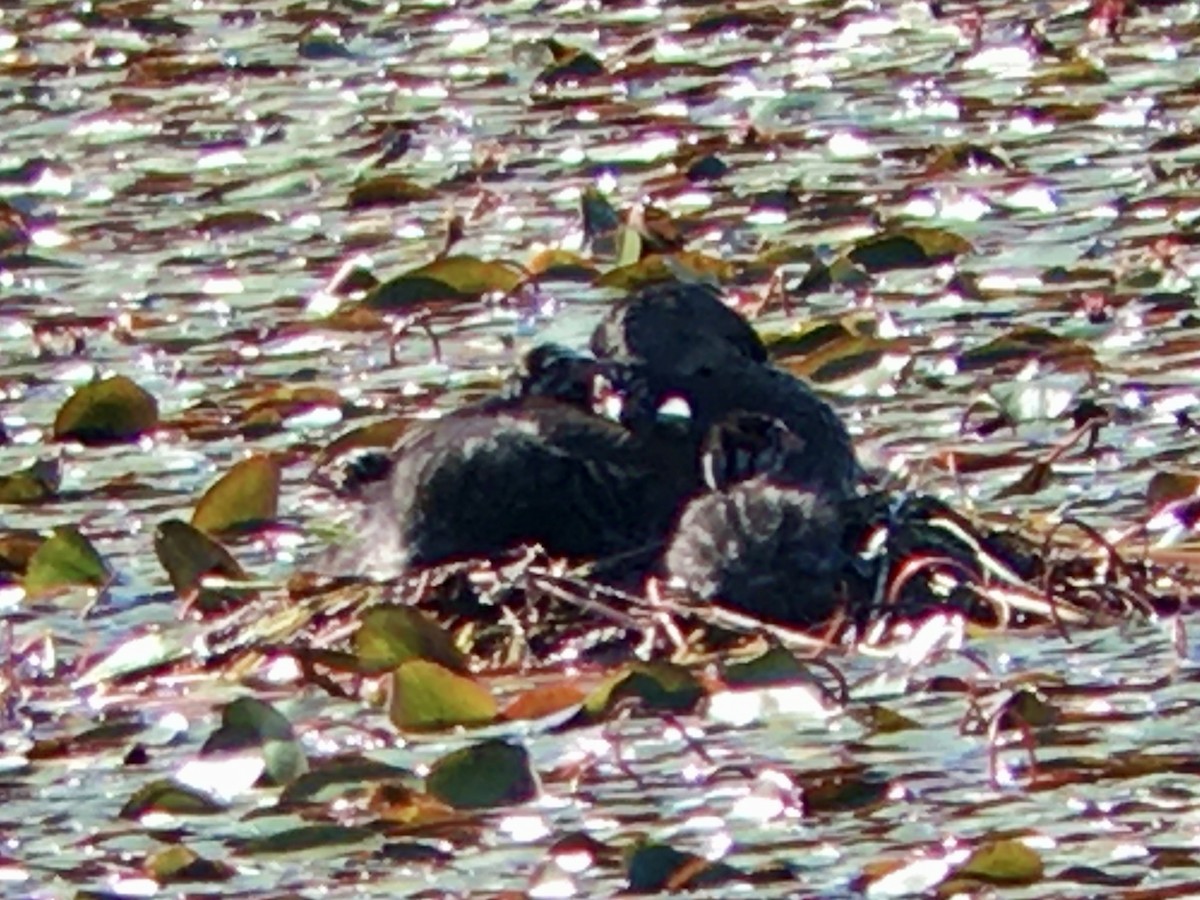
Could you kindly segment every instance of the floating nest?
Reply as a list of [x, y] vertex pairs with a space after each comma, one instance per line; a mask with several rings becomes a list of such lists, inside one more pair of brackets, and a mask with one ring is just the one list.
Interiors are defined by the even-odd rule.
[[1080, 520], [1066, 519], [1039, 532], [966, 516], [932, 497], [875, 494], [856, 500], [853, 529], [846, 537], [857, 548], [840, 581], [840, 613], [816, 629], [800, 630], [696, 600], [655, 578], [633, 589], [596, 580], [592, 566], [573, 566], [532, 549], [504, 560], [451, 563], [385, 582], [297, 574], [283, 591], [273, 591], [204, 624], [205, 665], [250, 674], [268, 659], [291, 655], [319, 682], [336, 673], [362, 671], [355, 664], [353, 638], [367, 610], [397, 604], [418, 610], [440, 625], [481, 671], [534, 671], [574, 665], [611, 665], [633, 659], [699, 660], [776, 643], [809, 657], [857, 648], [879, 650], [900, 644], [931, 617], [951, 617], [973, 631], [1043, 630], [1061, 633], [1173, 613], [1190, 604], [1200, 583], [1187, 567], [1164, 565], [1120, 551]]

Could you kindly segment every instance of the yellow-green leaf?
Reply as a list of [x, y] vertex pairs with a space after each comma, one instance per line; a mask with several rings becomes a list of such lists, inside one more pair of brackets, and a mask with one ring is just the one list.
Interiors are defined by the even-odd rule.
[[986, 843], [976, 848], [951, 877], [956, 879], [967, 878], [982, 881], [996, 885], [1026, 885], [1035, 883], [1044, 877], [1044, 863], [1039, 853], [1020, 840], [1005, 839]]
[[397, 206], [409, 203], [429, 200], [437, 198], [436, 192], [397, 174], [389, 174], [359, 182], [351, 189], [346, 206], [352, 209], [358, 209], [379, 206]]
[[413, 659], [402, 664], [393, 672], [388, 716], [399, 730], [434, 731], [460, 726], [479, 726], [491, 723], [498, 717], [497, 702], [488, 689], [469, 677], [455, 673], [436, 663], [421, 659]]
[[215, 882], [228, 880], [237, 874], [234, 868], [225, 863], [205, 859], [184, 845], [171, 845], [147, 857], [143, 867], [147, 874], [158, 884], [174, 884], [192, 882]]
[[711, 278], [724, 282], [733, 278], [738, 270], [734, 264], [692, 251], [683, 251], [671, 254], [650, 254], [633, 263], [617, 267], [607, 272], [595, 281], [598, 286], [631, 291], [654, 284], [680, 280], [699, 280]]
[[503, 261], [482, 260], [468, 255], [443, 257], [380, 284], [362, 301], [366, 308], [378, 310], [394, 310], [437, 301], [471, 301], [493, 292], [510, 293], [524, 281], [526, 274], [519, 266]]
[[73, 439], [86, 444], [98, 444], [131, 440], [152, 429], [158, 424], [158, 404], [154, 397], [127, 377], [115, 376], [80, 387], [61, 407], [55, 419], [53, 430], [56, 439]]
[[102, 586], [110, 580], [111, 572], [107, 564], [94, 547], [76, 526], [62, 526], [55, 528], [51, 536], [39, 546], [29, 561], [23, 582], [26, 592], [36, 594], [74, 585]]
[[149, 812], [165, 812], [177, 815], [189, 815], [210, 814], [223, 811], [226, 807], [207, 794], [169, 779], [159, 779], [143, 786], [134, 793], [118, 813], [119, 817], [125, 819], [137, 819]]
[[296, 738], [291, 724], [286, 717], [270, 704], [256, 698], [242, 696], [223, 707], [221, 726], [207, 739], [200, 752], [201, 756], [227, 752], [254, 749], [261, 751], [264, 761], [266, 782], [275, 785], [287, 785], [308, 771], [307, 755]]
[[871, 272], [880, 272], [898, 268], [919, 267], [955, 258], [972, 250], [970, 243], [954, 233], [940, 229], [914, 226], [890, 229], [859, 241], [846, 255], [849, 260]]
[[30, 466], [17, 472], [0, 477], [0, 503], [15, 504], [28, 504], [37, 503], [52, 498], [57, 492], [61, 475], [61, 462], [57, 460], [35, 460]]
[[204, 588], [202, 584], [206, 576], [215, 575], [231, 581], [244, 581], [248, 577], [231, 554], [216, 539], [175, 518], [159, 524], [154, 537], [154, 550], [177, 595], [202, 612], [222, 610], [247, 598], [249, 592], [235, 588], [223, 589]]
[[380, 673], [392, 670], [410, 660], [424, 660], [435, 663], [453, 672], [467, 674], [468, 664], [462, 653], [457, 649], [448, 633], [438, 624], [418, 610], [397, 606], [374, 608], [365, 613], [353, 639], [354, 652], [365, 673]]
[[279, 462], [270, 455], [256, 455], [239, 462], [208, 489], [197, 505], [192, 517], [191, 526], [211, 534], [254, 528], [273, 521], [277, 515], [279, 492], [282, 474]]
[[584, 706], [583, 714], [590, 721], [602, 719], [621, 701], [629, 699], [636, 700], [644, 709], [680, 713], [692, 711], [705, 694], [705, 690], [693, 673], [681, 666], [666, 662], [639, 662], [629, 666], [604, 682], [590, 694]]
[[456, 809], [488, 809], [527, 802], [537, 796], [538, 788], [528, 753], [524, 748], [501, 740], [487, 740], [448, 754], [434, 763], [427, 778], [426, 787], [430, 795]]

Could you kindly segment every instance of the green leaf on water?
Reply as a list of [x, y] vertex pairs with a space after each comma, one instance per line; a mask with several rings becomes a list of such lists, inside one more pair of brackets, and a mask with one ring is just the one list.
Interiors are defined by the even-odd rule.
[[720, 886], [743, 878], [743, 873], [724, 863], [710, 861], [701, 856], [681, 851], [664, 844], [646, 841], [635, 846], [626, 854], [626, 874], [629, 891], [633, 893], [651, 893], [689, 891]]
[[736, 266], [730, 262], [694, 251], [679, 251], [672, 253], [657, 253], [646, 255], [635, 262], [614, 268], [604, 273], [595, 282], [597, 286], [632, 291], [651, 285], [676, 281], [692, 282], [713, 280], [724, 282], [732, 280], [737, 272]]
[[259, 454], [238, 462], [207, 490], [198, 503], [192, 517], [192, 526], [206, 533], [213, 534], [235, 531], [252, 530], [274, 520], [277, 515], [282, 472], [280, 463], [274, 456]]
[[683, 713], [693, 711], [706, 693], [704, 688], [694, 674], [684, 667], [669, 662], [638, 662], [627, 667], [605, 681], [591, 693], [584, 705], [582, 716], [585, 721], [601, 721], [623, 701], [635, 700], [643, 710]]
[[42, 502], [55, 496], [61, 480], [61, 461], [38, 459], [26, 468], [8, 475], [0, 476], [0, 504], [30, 504]]
[[0, 533], [0, 574], [22, 575], [27, 569], [29, 562], [38, 549], [45, 541], [45, 537], [38, 531], [31, 529], [19, 529]]
[[495, 739], [481, 742], [446, 755], [433, 764], [426, 781], [426, 788], [429, 794], [452, 807], [462, 810], [487, 809], [523, 803], [535, 798], [539, 790], [527, 749], [501, 740]]
[[536, 82], [549, 87], [565, 83], [583, 82], [607, 75], [605, 67], [594, 55], [578, 48], [568, 46], [550, 37], [544, 41], [544, 45], [551, 51], [552, 62], [537, 75]]
[[318, 472], [334, 464], [341, 458], [353, 452], [372, 448], [387, 449], [392, 447], [397, 441], [412, 425], [413, 419], [409, 417], [393, 417], [352, 429], [342, 434], [325, 447], [314, 460], [314, 469]]
[[296, 738], [291, 723], [269, 703], [250, 697], [242, 697], [223, 707], [221, 726], [207, 739], [200, 752], [201, 756], [254, 749], [260, 749], [265, 763], [264, 779], [268, 784], [286, 785], [308, 771], [307, 757]]
[[240, 855], [281, 855], [303, 853], [307, 862], [312, 857], [315, 851], [336, 851], [340, 856], [344, 848], [374, 844], [380, 841], [380, 835], [372, 828], [323, 823], [290, 828], [273, 834], [236, 843], [235, 848]]
[[361, 209], [382, 206], [394, 207], [411, 203], [436, 199], [438, 193], [395, 173], [391, 173], [361, 181], [352, 187], [346, 204], [348, 209]]
[[992, 885], [1029, 885], [1040, 881], [1045, 875], [1044, 863], [1039, 853], [1022, 841], [1015, 839], [1003, 839], [987, 842], [974, 849], [968, 859], [952, 873], [949, 880], [954, 881], [962, 879], [985, 882]]
[[112, 574], [106, 562], [75, 525], [55, 527], [51, 536], [39, 546], [29, 561], [23, 582], [26, 591], [32, 594], [39, 594], [70, 586], [87, 586], [100, 587], [108, 583]]
[[285, 787], [279, 798], [278, 806], [282, 809], [305, 804], [326, 804], [350, 790], [359, 791], [364, 785], [374, 782], [401, 782], [415, 777], [411, 771], [394, 766], [356, 754], [347, 754], [315, 762], [315, 768], [301, 775]]
[[54, 438], [61, 440], [72, 439], [85, 444], [100, 444], [133, 440], [158, 425], [158, 404], [153, 396], [125, 376], [114, 376], [82, 386], [65, 402], [58, 412], [53, 427]]
[[470, 678], [452, 671], [437, 663], [422, 659], [412, 659], [402, 664], [393, 672], [388, 716], [397, 729], [412, 731], [434, 731], [460, 726], [481, 726], [492, 722], [498, 717], [498, 707], [495, 699], [487, 688]]
[[353, 638], [353, 648], [363, 673], [373, 674], [387, 672], [411, 660], [427, 660], [459, 674], [466, 674], [469, 670], [466, 658], [455, 646], [450, 636], [440, 625], [418, 610], [402, 607], [377, 607], [364, 614], [360, 625]]
[[148, 876], [160, 885], [193, 882], [209, 882], [226, 881], [238, 874], [235, 869], [227, 864], [203, 858], [189, 848], [181, 844], [169, 846], [147, 857], [143, 865], [144, 870]]
[[808, 683], [813, 680], [805, 667], [792, 653], [781, 647], [776, 646], [770, 648], [760, 655], [752, 659], [742, 661], [726, 662], [721, 667], [721, 676], [724, 683], [728, 688], [756, 687], [774, 685], [794, 684], [799, 682]]
[[402, 310], [428, 303], [442, 301], [461, 302], [477, 300], [489, 293], [510, 293], [525, 280], [526, 274], [519, 266], [504, 261], [484, 260], [468, 255], [445, 256], [380, 284], [361, 301], [366, 308], [376, 310]]
[[119, 811], [118, 816], [123, 819], [138, 819], [150, 812], [169, 813], [175, 815], [202, 815], [223, 812], [228, 808], [209, 795], [169, 779], [158, 779], [147, 784], [136, 791]]
[[246, 581], [246, 572], [220, 543], [175, 517], [159, 524], [154, 536], [154, 552], [180, 599], [191, 601], [202, 612], [221, 610], [247, 597], [245, 590], [202, 588], [205, 576], [216, 575], [231, 581]]
[[942, 229], [912, 226], [889, 229], [859, 241], [846, 254], [847, 259], [870, 272], [875, 273], [901, 268], [925, 266], [948, 260], [969, 252], [973, 249], [969, 241], [951, 232]]
[[154, 550], [177, 595], [202, 612], [220, 611], [245, 601], [252, 592], [236, 588], [212, 588], [203, 586], [204, 579], [210, 575], [233, 581], [245, 581], [247, 575], [231, 554], [219, 542], [181, 520], [172, 519], [160, 523], [154, 535]]

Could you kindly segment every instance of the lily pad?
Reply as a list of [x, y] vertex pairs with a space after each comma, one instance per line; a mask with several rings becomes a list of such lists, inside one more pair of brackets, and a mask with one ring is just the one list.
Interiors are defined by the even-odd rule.
[[316, 761], [314, 768], [300, 775], [286, 786], [279, 799], [279, 808], [286, 809], [294, 805], [327, 803], [350, 789], [358, 790], [365, 784], [373, 782], [399, 782], [413, 777], [413, 772], [355, 754], [348, 754]]
[[489, 293], [510, 293], [526, 279], [526, 273], [518, 266], [509, 262], [485, 260], [466, 255], [443, 257], [382, 283], [369, 293], [362, 303], [366, 308], [374, 310], [403, 310], [424, 304], [440, 301], [460, 302], [477, 300]]
[[257, 748], [261, 750], [265, 766], [264, 775], [266, 784], [281, 785], [288, 784], [308, 771], [308, 759], [296, 738], [290, 722], [270, 704], [254, 698], [244, 697], [231, 702], [223, 708], [221, 725], [206, 741], [200, 752], [202, 756]]
[[0, 573], [22, 574], [27, 570], [29, 562], [46, 539], [40, 532], [30, 529], [0, 532]]
[[1189, 472], [1171, 471], [1159, 471], [1152, 476], [1146, 490], [1147, 507], [1155, 512], [1168, 504], [1191, 499], [1200, 493], [1200, 476]]
[[629, 891], [635, 893], [651, 893], [689, 891], [719, 886], [742, 878], [742, 873], [727, 864], [711, 861], [697, 855], [681, 851], [667, 845], [655, 842], [643, 842], [630, 850], [627, 856], [626, 873]]
[[204, 578], [214, 575], [232, 581], [245, 581], [247, 575], [231, 554], [219, 542], [188, 524], [175, 518], [160, 524], [155, 532], [154, 543], [155, 554], [165, 571], [177, 595], [191, 606], [205, 613], [224, 610], [247, 599], [248, 591], [234, 588], [213, 588], [203, 586]]
[[583, 82], [606, 76], [607, 72], [602, 63], [593, 55], [586, 51], [566, 45], [554, 39], [548, 39], [543, 43], [551, 52], [552, 62], [538, 74], [536, 81], [540, 84], [550, 86]]
[[560, 682], [535, 687], [521, 693], [512, 699], [502, 712], [502, 718], [511, 721], [530, 721], [554, 718], [577, 710], [586, 699], [586, 694], [572, 682]]
[[590, 282], [597, 276], [597, 270], [593, 263], [580, 255], [563, 249], [544, 249], [532, 257], [527, 264], [527, 269], [541, 280], [557, 279]]
[[108, 583], [112, 576], [109, 566], [87, 538], [73, 525], [56, 527], [52, 534], [35, 552], [29, 561], [23, 581], [26, 591], [32, 594], [43, 593], [70, 586], [85, 586], [100, 587]]
[[371, 828], [325, 823], [289, 828], [273, 834], [236, 843], [235, 848], [240, 855], [282, 855], [302, 853], [308, 861], [315, 852], [327, 850], [341, 854], [345, 848], [362, 845], [371, 846], [380, 840], [378, 833]]
[[390, 450], [411, 426], [414, 419], [407, 417], [394, 417], [353, 429], [341, 435], [325, 447], [315, 458], [312, 480], [342, 496], [356, 497], [368, 485], [383, 479], [390, 472], [393, 459]]
[[26, 468], [8, 475], [0, 476], [0, 504], [29, 504], [38, 503], [53, 498], [57, 492], [61, 479], [61, 460], [42, 460], [38, 459]]
[[985, 343], [967, 350], [960, 354], [956, 360], [959, 371], [994, 370], [1006, 364], [1021, 366], [1034, 359], [1044, 363], [1052, 361], [1059, 367], [1095, 369], [1095, 353], [1088, 345], [1072, 339], [1065, 338], [1045, 328], [1025, 325], [1016, 327]]
[[904, 227], [891, 229], [859, 241], [846, 255], [848, 259], [869, 272], [876, 273], [902, 268], [921, 267], [952, 259], [969, 252], [973, 249], [970, 242], [951, 232], [939, 229], [920, 227]]
[[351, 189], [347, 203], [349, 209], [361, 209], [382, 206], [400, 206], [408, 203], [432, 200], [438, 196], [436, 192], [397, 174], [388, 174], [360, 182]]
[[456, 648], [447, 632], [430, 618], [417, 610], [401, 607], [378, 607], [365, 613], [353, 639], [354, 652], [362, 666], [361, 672], [372, 674], [387, 672], [411, 660], [424, 660], [435, 663], [449, 671], [464, 675], [469, 671], [466, 659]]
[[59, 440], [76, 440], [85, 444], [103, 444], [133, 440], [156, 427], [159, 421], [157, 400], [126, 376], [114, 376], [81, 387], [65, 402], [58, 412], [53, 427], [54, 437]]
[[488, 809], [527, 802], [537, 796], [538, 786], [527, 749], [501, 740], [487, 740], [448, 754], [434, 763], [425, 782], [430, 795], [459, 810]]
[[974, 849], [968, 859], [952, 873], [951, 880], [967, 879], [985, 882], [992, 885], [1029, 885], [1040, 881], [1045, 875], [1044, 863], [1039, 853], [1022, 841], [1013, 839], [989, 841]]
[[812, 681], [811, 677], [806, 669], [792, 653], [781, 647], [773, 647], [753, 659], [724, 664], [721, 668], [722, 681], [730, 688], [791, 684]]
[[236, 869], [226, 863], [205, 859], [184, 845], [173, 845], [155, 853], [146, 859], [143, 867], [147, 875], [159, 884], [173, 884], [193, 882], [215, 882], [228, 880], [237, 874]]
[[393, 673], [388, 717], [399, 730], [434, 731], [460, 726], [478, 726], [491, 723], [498, 717], [497, 701], [486, 688], [474, 680], [428, 660], [412, 659], [399, 666]]
[[633, 291], [650, 285], [679, 280], [692, 281], [710, 279], [725, 282], [733, 279], [737, 271], [737, 265], [692, 251], [685, 251], [671, 254], [650, 254], [633, 263], [610, 270], [595, 281], [598, 286]]
[[276, 519], [282, 473], [280, 464], [275, 457], [268, 455], [255, 455], [236, 464], [207, 490], [197, 505], [192, 517], [191, 525], [201, 531], [213, 534], [254, 529]]
[[209, 795], [169, 779], [159, 779], [145, 785], [134, 793], [119, 811], [118, 816], [123, 819], [138, 819], [150, 812], [169, 813], [175, 815], [205, 815], [224, 811], [227, 807]]
[[682, 713], [692, 711], [705, 695], [705, 690], [694, 674], [684, 667], [665, 662], [639, 662], [631, 665], [607, 680], [589, 695], [582, 712], [587, 721], [601, 721], [623, 700], [635, 700], [646, 710]]

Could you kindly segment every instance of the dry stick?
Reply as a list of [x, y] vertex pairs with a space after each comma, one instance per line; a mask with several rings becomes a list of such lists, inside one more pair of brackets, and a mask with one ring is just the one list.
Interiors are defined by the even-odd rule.
[[554, 577], [548, 573], [530, 573], [531, 583], [555, 598], [571, 603], [585, 610], [599, 614], [624, 627], [641, 630], [645, 628], [645, 623], [604, 603], [591, 597], [579, 596], [554, 582]]
[[615, 768], [631, 780], [640, 789], [645, 790], [647, 786], [644, 780], [624, 760], [622, 752], [623, 743], [620, 735], [615, 728], [620, 722], [627, 721], [634, 710], [641, 706], [642, 702], [638, 697], [627, 697], [617, 702], [610, 711], [611, 715], [601, 731], [604, 738], [613, 748], [614, 762]]
[[432, 345], [434, 362], [442, 364], [444, 358], [440, 342], [436, 334], [432, 329], [429, 323], [430, 314], [428, 308], [422, 308], [415, 312], [402, 318], [393, 326], [388, 345], [389, 355], [389, 365], [394, 366], [398, 365], [397, 346], [398, 339], [414, 327], [421, 329], [429, 339]]
[[1052, 538], [1062, 525], [1072, 525], [1080, 529], [1106, 552], [1112, 569], [1125, 574], [1133, 588], [1132, 593], [1140, 602], [1140, 611], [1149, 616], [1154, 616], [1153, 604], [1137, 586], [1139, 579], [1138, 575], [1124, 559], [1119, 552], [1097, 529], [1073, 515], [1063, 517], [1049, 532], [1043, 545], [1045, 553]]
[[899, 593], [911, 578], [923, 570], [940, 566], [945, 566], [959, 571], [966, 576], [969, 582], [977, 581], [976, 575], [966, 564], [955, 558], [947, 555], [928, 555], [913, 557], [903, 563], [899, 571], [889, 585], [885, 599], [887, 605], [892, 606], [897, 602]]
[[[1000, 723], [1005, 708], [1001, 707], [989, 720], [988, 737], [988, 774], [989, 784], [996, 789], [1001, 788], [998, 775], [1000, 749], [999, 745], [1000, 733]], [[1022, 737], [1022, 745], [1028, 753], [1030, 767], [1029, 786], [1036, 782], [1038, 775], [1038, 765], [1035, 753], [1036, 744], [1033, 732], [1028, 723], [1018, 720], [1015, 724]]]
[[688, 734], [686, 728], [674, 714], [661, 712], [660, 716], [663, 722], [669, 726], [673, 727], [679, 732], [680, 738], [686, 748], [696, 755], [704, 764], [711, 767], [715, 765], [715, 761], [705, 748]]
[[814, 664], [828, 672], [835, 682], [837, 687], [837, 694], [827, 688], [824, 683], [814, 679], [814, 683], [826, 699], [835, 703], [843, 709], [850, 703], [850, 686], [843, 673], [829, 661], [819, 657], [813, 657], [805, 661], [809, 664]]

